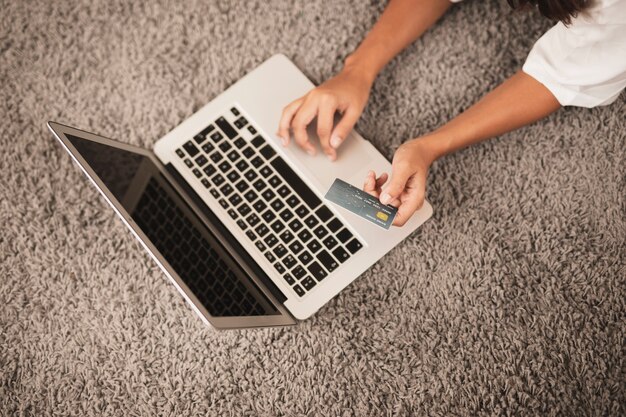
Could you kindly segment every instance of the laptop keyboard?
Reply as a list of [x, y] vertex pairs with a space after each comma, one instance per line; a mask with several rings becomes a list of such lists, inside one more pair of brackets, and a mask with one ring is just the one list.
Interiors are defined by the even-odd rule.
[[231, 217], [299, 297], [303, 297], [337, 268], [362, 248], [362, 244], [300, 178], [267, 142], [237, 108], [233, 107], [230, 111], [235, 120], [231, 123], [224, 117], [220, 117], [175, 151], [190, 171], [218, 202], [226, 214]]

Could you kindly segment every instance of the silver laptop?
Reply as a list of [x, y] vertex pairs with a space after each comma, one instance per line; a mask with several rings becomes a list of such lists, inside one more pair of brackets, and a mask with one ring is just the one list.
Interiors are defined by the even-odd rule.
[[353, 131], [340, 148], [337, 161], [331, 162], [321, 152], [312, 157], [294, 145], [284, 149], [275, 134], [283, 107], [315, 86], [283, 55], [274, 55], [156, 142], [153, 152], [54, 122], [47, 123], [50, 129], [192, 307], [205, 322], [219, 329], [287, 325], [308, 318], [430, 217], [433, 209], [427, 202], [403, 227], [386, 230], [324, 199], [324, 195], [337, 177], [360, 188], [369, 170], [390, 172], [390, 163], [365, 139]]

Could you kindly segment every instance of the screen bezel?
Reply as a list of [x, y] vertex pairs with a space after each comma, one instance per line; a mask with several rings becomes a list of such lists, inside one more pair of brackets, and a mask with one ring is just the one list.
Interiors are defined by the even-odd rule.
[[[196, 313], [207, 323], [217, 329], [226, 329], [260, 327], [294, 325], [296, 321], [283, 305], [270, 292], [247, 264], [238, 256], [236, 251], [228, 249], [228, 245], [223, 239], [219, 239], [220, 234], [189, 198], [185, 194], [152, 152], [143, 148], [123, 143], [98, 135], [55, 122], [48, 122], [48, 127], [54, 135], [117, 214], [170, 280]], [[71, 135], [138, 154], [149, 158], [156, 166], [180, 197], [207, 227], [222, 243], [228, 252], [242, 268], [246, 274], [257, 286], [278, 310], [278, 314], [270, 316], [254, 316], [220, 317], [211, 316], [207, 310], [188, 287], [174, 269], [160, 253], [141, 229], [133, 220], [131, 216], [109, 190], [67, 137], [66, 133]]]

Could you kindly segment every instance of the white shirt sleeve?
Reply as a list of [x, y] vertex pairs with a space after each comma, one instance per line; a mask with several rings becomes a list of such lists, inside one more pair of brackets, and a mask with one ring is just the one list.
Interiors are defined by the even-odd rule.
[[611, 104], [626, 86], [626, 0], [597, 0], [590, 10], [578, 15], [568, 27], [560, 22], [544, 34], [534, 45], [523, 67], [523, 71], [547, 87], [554, 95], [561, 105], [588, 107]]

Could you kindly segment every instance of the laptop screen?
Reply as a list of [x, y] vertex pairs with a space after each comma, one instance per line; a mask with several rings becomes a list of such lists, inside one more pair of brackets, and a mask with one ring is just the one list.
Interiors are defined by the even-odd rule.
[[271, 302], [228, 253], [220, 242], [180, 196], [150, 158], [137, 153], [67, 134], [66, 136], [104, 184], [186, 285], [213, 317], [266, 316], [280, 314]]

